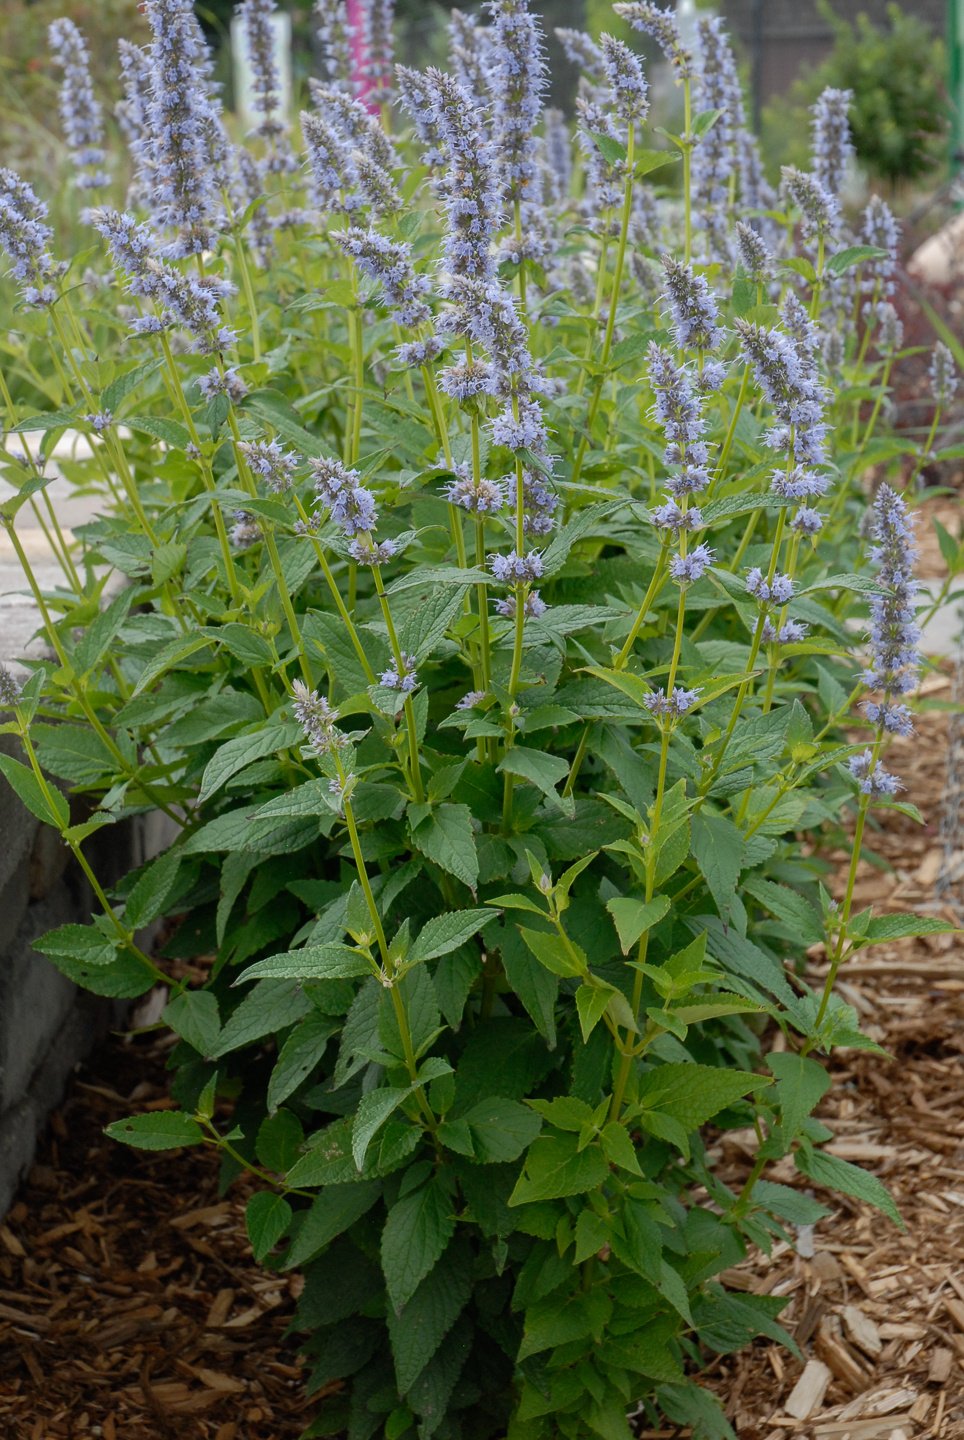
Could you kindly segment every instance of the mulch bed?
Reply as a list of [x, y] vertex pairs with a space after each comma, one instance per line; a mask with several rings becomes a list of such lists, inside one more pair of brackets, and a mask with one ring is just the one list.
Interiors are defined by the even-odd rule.
[[[151, 1033], [110, 1039], [79, 1071], [12, 1211], [0, 1225], [0, 1435], [15, 1440], [283, 1440], [299, 1436], [311, 1417], [295, 1337], [286, 1337], [299, 1280], [267, 1274], [251, 1261], [244, 1226], [245, 1181], [219, 1197], [217, 1155], [192, 1149], [175, 1157], [132, 1151], [104, 1139], [102, 1127], [122, 1115], [168, 1104], [165, 1058], [170, 1041]], [[843, 971], [840, 990], [892, 1060], [843, 1051], [833, 1059], [834, 1085], [818, 1114], [836, 1132], [830, 1150], [875, 1172], [890, 1188], [908, 1225], [906, 1235], [857, 1201], [835, 1197], [832, 1216], [724, 1276], [730, 1286], [790, 1298], [782, 1319], [804, 1353], [802, 1363], [767, 1340], [712, 1364], [700, 1378], [720, 1396], [741, 1440], [961, 1440], [964, 1435], [964, 950], [959, 936], [940, 935], [873, 948]], [[877, 861], [861, 864], [856, 901], [883, 909], [923, 909], [962, 922], [964, 894], [951, 888], [935, 899], [941, 878], [961, 871], [963, 837], [938, 834], [948, 778], [948, 715], [936, 710], [921, 717], [917, 738], [896, 744], [889, 760], [928, 819], [924, 830], [893, 813], [867, 836]], [[718, 1143], [721, 1177], [738, 1187], [751, 1162], [753, 1135], [729, 1132]], [[951, 677], [935, 673], [925, 683], [925, 692], [939, 702], [951, 699]], [[810, 979], [818, 984], [826, 961], [819, 946], [809, 955]], [[686, 1431], [642, 1431], [648, 1440], [680, 1440]], [[838, 894], [850, 854], [835, 854]], [[767, 1175], [799, 1184], [791, 1164]]]

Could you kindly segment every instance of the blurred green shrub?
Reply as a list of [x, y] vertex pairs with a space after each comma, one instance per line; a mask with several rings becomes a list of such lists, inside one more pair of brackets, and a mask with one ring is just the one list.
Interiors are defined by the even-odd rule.
[[796, 148], [792, 163], [806, 163], [809, 139], [808, 108], [826, 86], [851, 90], [855, 96], [850, 119], [858, 160], [872, 179], [894, 186], [921, 181], [943, 164], [949, 116], [949, 104], [943, 81], [946, 71], [944, 43], [925, 22], [894, 4], [888, 6], [886, 23], [877, 26], [863, 13], [853, 23], [835, 14], [828, 3], [819, 7], [833, 26], [835, 38], [832, 52], [823, 63], [801, 75], [790, 92], [789, 104], [784, 96], [767, 106], [764, 113], [764, 145], [767, 156], [779, 155], [783, 164]]

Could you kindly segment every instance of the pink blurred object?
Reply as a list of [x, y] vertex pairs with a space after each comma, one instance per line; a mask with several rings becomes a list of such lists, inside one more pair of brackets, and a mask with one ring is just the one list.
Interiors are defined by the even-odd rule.
[[350, 28], [353, 66], [352, 78], [354, 95], [373, 113], [378, 113], [378, 106], [371, 101], [369, 97], [374, 87], [372, 78], [368, 71], [365, 37], [366, 31], [365, 5], [364, 0], [346, 0], [347, 17]]

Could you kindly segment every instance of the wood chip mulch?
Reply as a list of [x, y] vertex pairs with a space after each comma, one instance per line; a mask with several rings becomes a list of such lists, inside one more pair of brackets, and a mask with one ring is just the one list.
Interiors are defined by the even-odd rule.
[[[299, 1280], [267, 1274], [251, 1262], [243, 1224], [244, 1182], [219, 1198], [216, 1155], [192, 1149], [173, 1157], [129, 1150], [103, 1138], [103, 1126], [126, 1113], [168, 1104], [164, 1040], [150, 1033], [111, 1040], [80, 1070], [11, 1213], [0, 1224], [0, 1435], [5, 1440], [294, 1440], [311, 1418], [295, 1338], [285, 1338]], [[939, 935], [872, 948], [843, 970], [840, 990], [892, 1060], [845, 1051], [834, 1058], [834, 1087], [817, 1113], [835, 1131], [832, 1153], [866, 1166], [889, 1186], [907, 1223], [906, 1235], [857, 1201], [834, 1196], [832, 1216], [722, 1277], [732, 1287], [790, 1298], [782, 1319], [802, 1350], [803, 1362], [766, 1340], [715, 1362], [700, 1376], [720, 1397], [741, 1440], [964, 1440], [964, 946], [960, 935]], [[938, 831], [947, 782], [948, 714], [937, 711], [922, 715], [915, 740], [895, 744], [888, 760], [928, 819], [924, 830], [893, 812], [867, 837], [877, 859], [860, 867], [857, 899], [882, 909], [925, 910], [962, 923], [961, 889], [936, 899], [937, 883], [955, 857]], [[755, 1143], [752, 1135], [729, 1131], [717, 1143], [722, 1177], [736, 1187], [746, 1174]], [[924, 683], [931, 698], [950, 700], [950, 678], [936, 673]], [[810, 979], [819, 984], [826, 959], [819, 947], [810, 953]], [[650, 1440], [681, 1440], [687, 1432], [669, 1428], [641, 1432]], [[790, 1162], [767, 1176], [800, 1184]], [[834, 855], [838, 895], [850, 855]]]
[[226, 1199], [218, 1196], [218, 1158], [213, 1152], [188, 1150], [173, 1156], [130, 1150], [104, 1138], [103, 1126], [134, 1111], [168, 1106], [164, 1042], [149, 1034], [132, 1040], [112, 1039], [80, 1070], [11, 1212], [0, 1225], [0, 1437], [10, 1440], [289, 1440], [300, 1435], [311, 1417], [295, 1340], [284, 1338], [299, 1280], [269, 1275], [252, 1262], [244, 1227], [245, 1185], [237, 1184]]

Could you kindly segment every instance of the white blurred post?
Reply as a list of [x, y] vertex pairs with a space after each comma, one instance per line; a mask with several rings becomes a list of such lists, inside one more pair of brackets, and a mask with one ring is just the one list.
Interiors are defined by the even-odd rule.
[[[237, 111], [247, 126], [255, 126], [262, 118], [255, 105], [255, 91], [247, 33], [240, 19], [236, 15], [231, 22], [230, 33], [236, 105]], [[269, 118], [286, 124], [291, 110], [292, 85], [291, 44], [291, 16], [285, 12], [275, 12], [270, 18], [273, 58], [279, 80], [279, 105]]]

